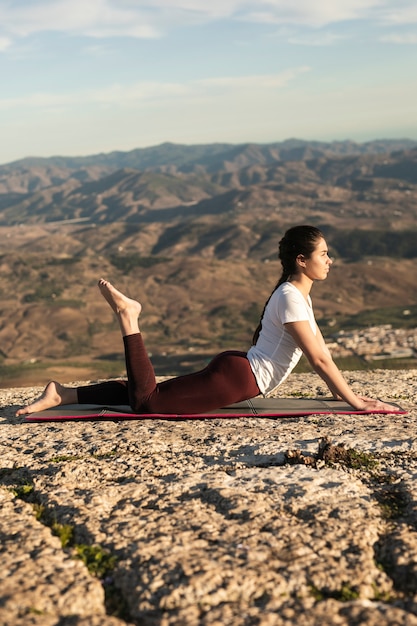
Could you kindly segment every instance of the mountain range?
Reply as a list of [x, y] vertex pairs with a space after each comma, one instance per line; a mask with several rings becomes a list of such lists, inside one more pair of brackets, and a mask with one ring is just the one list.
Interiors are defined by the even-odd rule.
[[104, 308], [93, 284], [102, 273], [134, 295], [141, 295], [149, 317], [145, 332], [156, 358], [165, 353], [212, 352], [224, 346], [241, 347], [249, 342], [265, 298], [275, 283], [280, 264], [276, 261], [278, 240], [287, 227], [304, 221], [321, 227], [337, 260], [327, 282], [317, 286], [316, 312], [328, 322], [364, 309], [415, 304], [414, 259], [417, 255], [415, 240], [417, 225], [417, 142], [405, 139], [357, 144], [353, 142], [307, 142], [295, 139], [273, 144], [214, 144], [195, 146], [164, 144], [151, 148], [82, 157], [27, 158], [0, 166], [0, 256], [2, 311], [0, 326], [0, 365], [17, 367], [24, 362], [75, 359], [105, 360], [119, 342], [110, 315], [104, 309], [105, 323], [99, 320]]

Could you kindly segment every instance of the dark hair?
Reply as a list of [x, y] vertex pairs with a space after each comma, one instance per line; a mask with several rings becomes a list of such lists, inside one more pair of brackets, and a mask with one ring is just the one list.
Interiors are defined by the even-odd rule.
[[314, 251], [319, 240], [325, 236], [321, 232], [317, 227], [306, 225], [302, 225], [293, 227], [286, 231], [283, 238], [279, 241], [279, 252], [278, 256], [282, 265], [282, 273], [279, 280], [265, 304], [258, 326], [253, 336], [253, 345], [257, 342], [262, 326], [262, 319], [267, 305], [271, 297], [278, 287], [285, 282], [294, 274], [297, 272], [297, 265], [296, 260], [299, 255], [303, 255], [305, 258], [309, 258]]

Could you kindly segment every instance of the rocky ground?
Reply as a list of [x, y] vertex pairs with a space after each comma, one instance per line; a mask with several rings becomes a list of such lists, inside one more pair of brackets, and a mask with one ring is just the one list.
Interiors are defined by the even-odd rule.
[[[1, 391], [0, 443], [1, 449], [0, 482], [1, 516], [0, 623], [5, 626], [172, 626], [219, 626], [417, 625], [417, 370], [399, 371], [350, 372], [345, 375], [357, 391], [399, 402], [409, 413], [404, 416], [331, 416], [276, 419], [255, 418], [176, 421], [150, 420], [127, 422], [25, 424], [14, 412], [39, 394], [40, 388], [18, 388]], [[320, 395], [326, 392], [316, 374], [293, 374], [279, 395]]]

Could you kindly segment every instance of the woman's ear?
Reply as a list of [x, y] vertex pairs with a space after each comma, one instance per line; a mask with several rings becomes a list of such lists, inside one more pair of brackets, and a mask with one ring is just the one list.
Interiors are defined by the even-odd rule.
[[296, 261], [297, 265], [301, 267], [305, 267], [306, 265], [305, 260], [305, 256], [301, 254], [296, 257]]

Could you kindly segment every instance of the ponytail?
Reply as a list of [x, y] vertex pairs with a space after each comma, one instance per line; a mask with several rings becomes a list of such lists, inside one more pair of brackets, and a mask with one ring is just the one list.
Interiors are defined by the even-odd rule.
[[252, 341], [252, 345], [256, 344], [260, 334], [262, 327], [262, 320], [267, 306], [272, 296], [279, 286], [288, 280], [291, 274], [288, 272], [283, 271], [281, 277], [271, 293], [265, 304], [263, 308], [262, 314], [261, 314], [259, 323], [253, 335]]

